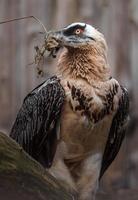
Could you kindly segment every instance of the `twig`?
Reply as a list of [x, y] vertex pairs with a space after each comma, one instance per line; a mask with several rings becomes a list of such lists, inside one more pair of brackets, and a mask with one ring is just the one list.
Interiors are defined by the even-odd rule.
[[42, 27], [44, 30], [46, 34], [47, 32], [47, 30], [43, 23], [36, 17], [34, 16], [24, 16], [26, 17], [21, 17], [8, 20], [2, 21], [1, 20], [0, 24], [4, 24], [10, 22], [17, 21], [25, 19], [32, 18], [36, 20]]

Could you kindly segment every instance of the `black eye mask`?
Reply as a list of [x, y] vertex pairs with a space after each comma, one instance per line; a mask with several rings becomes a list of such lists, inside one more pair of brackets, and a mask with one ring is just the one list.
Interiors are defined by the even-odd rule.
[[74, 35], [76, 30], [79, 29], [83, 30], [83, 32], [86, 26], [86, 23], [85, 25], [81, 25], [77, 24], [79, 25], [75, 25], [69, 28], [66, 28], [63, 30], [63, 34], [66, 36]]

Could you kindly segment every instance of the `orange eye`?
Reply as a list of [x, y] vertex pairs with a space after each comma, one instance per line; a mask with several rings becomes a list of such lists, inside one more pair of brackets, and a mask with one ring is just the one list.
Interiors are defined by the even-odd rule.
[[83, 31], [81, 29], [77, 29], [75, 32], [77, 35], [81, 33]]

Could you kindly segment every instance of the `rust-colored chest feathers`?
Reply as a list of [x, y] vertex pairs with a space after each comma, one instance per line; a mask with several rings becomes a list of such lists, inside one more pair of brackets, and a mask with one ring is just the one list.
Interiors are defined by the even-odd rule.
[[91, 153], [96, 152], [102, 152], [104, 149], [113, 117], [118, 106], [119, 91], [119, 87], [118, 82], [114, 79], [109, 80], [105, 82], [100, 82], [97, 84], [92, 86], [84, 80], [80, 79], [76, 80], [70, 79], [61, 81], [66, 93], [66, 99], [62, 113], [61, 124], [61, 139], [65, 142], [68, 154], [64, 157], [67, 159], [81, 159]]
[[59, 59], [58, 72], [62, 77], [61, 82], [66, 94], [66, 99], [62, 113], [61, 122], [61, 139], [65, 142], [66, 146], [67, 153], [66, 158], [70, 158], [77, 157], [97, 151], [103, 152], [107, 139], [112, 120], [118, 106], [118, 101], [120, 94], [120, 87], [118, 83], [114, 78], [110, 78], [110, 71], [107, 63], [106, 56], [103, 51], [97, 51], [97, 49], [88, 49], [85, 51], [81, 50], [69, 50], [64, 52]]

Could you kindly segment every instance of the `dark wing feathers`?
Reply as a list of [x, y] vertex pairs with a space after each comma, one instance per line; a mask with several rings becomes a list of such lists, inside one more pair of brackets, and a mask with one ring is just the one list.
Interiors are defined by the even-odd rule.
[[56, 135], [58, 123], [60, 116], [61, 111], [64, 100], [64, 91], [62, 87], [58, 78], [55, 76], [50, 78], [44, 82], [27, 95], [23, 102], [23, 104], [18, 114], [15, 122], [13, 126], [11, 131], [10, 136], [20, 144], [24, 149], [27, 152], [33, 157], [39, 161], [44, 165], [48, 167], [51, 165], [54, 155], [56, 148], [57, 135]]
[[126, 129], [126, 125], [128, 120], [129, 108], [129, 99], [127, 90], [125, 88], [121, 87], [122, 91], [122, 97], [120, 98], [118, 111], [117, 112], [114, 117], [112, 123], [109, 133], [108, 139], [106, 145], [103, 157], [102, 165], [100, 174], [100, 178], [101, 178], [106, 170], [115, 158], [117, 154], [118, 153], [125, 135]]

